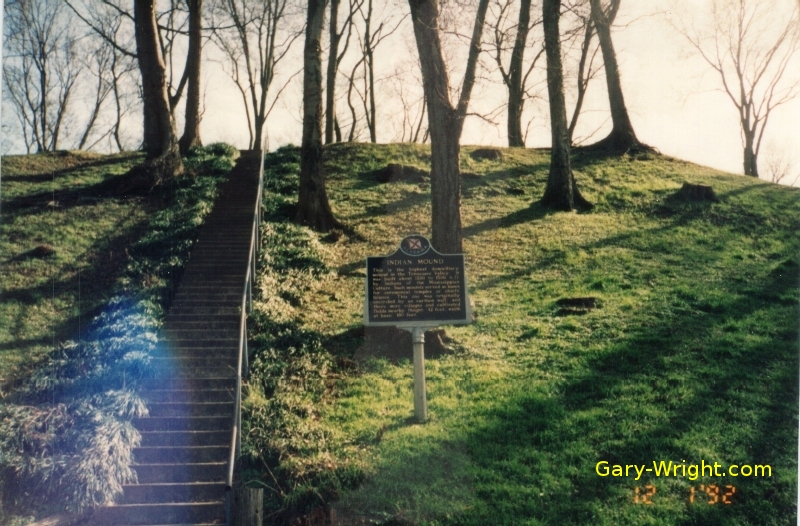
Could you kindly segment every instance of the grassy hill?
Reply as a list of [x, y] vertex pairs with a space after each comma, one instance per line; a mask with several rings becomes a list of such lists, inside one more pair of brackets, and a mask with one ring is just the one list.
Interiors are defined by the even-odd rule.
[[40, 361], [54, 346], [79, 334], [96, 312], [122, 268], [122, 261], [126, 258], [124, 248], [140, 236], [148, 212], [141, 199], [99, 199], [86, 189], [124, 173], [143, 157], [136, 154], [105, 156], [81, 152], [55, 154], [7, 156], [2, 159], [2, 224], [0, 228], [0, 252], [3, 266], [0, 323], [4, 328], [0, 335], [0, 384], [5, 383]]
[[119, 484], [131, 479], [131, 448], [139, 442], [139, 436], [129, 421], [147, 410], [137, 391], [137, 381], [147, 369], [163, 314], [204, 219], [213, 204], [217, 185], [231, 168], [238, 151], [225, 144], [196, 149], [184, 160], [188, 175], [150, 191], [132, 186], [129, 169], [144, 158], [136, 152], [105, 156], [83, 152], [64, 152], [2, 157], [2, 201], [0, 205], [0, 431], [0, 524], [24, 524], [52, 513], [81, 510], [109, 500], [121, 491]]
[[[477, 318], [470, 326], [446, 328], [448, 351], [427, 360], [429, 423], [414, 424], [411, 362], [357, 349], [363, 345], [362, 315], [366, 256], [391, 253], [408, 233], [430, 235], [429, 182], [422, 177], [380, 183], [376, 171], [393, 162], [429, 170], [429, 147], [413, 145], [336, 145], [325, 150], [328, 187], [335, 213], [353, 232], [322, 236], [287, 223], [297, 191], [298, 150], [284, 148], [267, 157], [267, 222], [256, 309], [250, 320], [254, 370], [246, 406], [248, 424], [245, 448], [253, 461], [248, 476], [264, 488], [274, 517], [286, 521], [315, 508], [344, 524], [736, 524], [787, 524], [796, 522], [797, 456], [800, 191], [655, 155], [606, 159], [578, 153], [573, 159], [578, 185], [596, 208], [585, 214], [547, 212], [535, 204], [543, 192], [549, 162], [546, 150], [504, 149], [500, 160], [473, 160], [470, 147], [462, 148], [464, 245], [470, 293]], [[770, 465], [771, 476], [683, 476], [654, 476], [599, 476], [600, 461], [623, 465], [718, 463], [725, 474], [730, 465]], [[711, 185], [719, 198], [717, 203], [693, 203], [671, 198], [684, 182]], [[560, 309], [559, 298], [596, 297], [596, 309]]]

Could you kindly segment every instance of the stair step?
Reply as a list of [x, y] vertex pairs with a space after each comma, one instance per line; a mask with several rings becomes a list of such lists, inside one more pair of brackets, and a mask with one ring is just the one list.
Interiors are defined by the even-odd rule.
[[[220, 340], [224, 341], [226, 346], [233, 342], [238, 348], [240, 334], [240, 328], [237, 321], [235, 328], [222, 329], [216, 328], [210, 329], [198, 323], [192, 322], [182, 322], [180, 328], [172, 328], [169, 333], [162, 332], [159, 339], [167, 346], [177, 342], [183, 343], [193, 339], [199, 342], [205, 342], [211, 340]], [[193, 325], [194, 327], [188, 326], [186, 325]]]
[[223, 483], [226, 477], [227, 461], [221, 462], [198, 463], [152, 464], [134, 464], [130, 466], [137, 472], [137, 479], [140, 484], [157, 483], [202, 482], [214, 482]]
[[222, 341], [213, 340], [209, 338], [195, 337], [185, 337], [180, 339], [176, 338], [168, 340], [162, 340], [161, 344], [150, 354], [153, 359], [164, 359], [175, 358], [178, 360], [188, 359], [187, 356], [193, 356], [198, 352], [200, 356], [205, 353], [209, 353], [213, 356], [224, 358], [238, 357], [239, 338], [232, 338]]
[[[240, 289], [239, 291], [222, 294], [205, 293], [197, 292], [198, 293], [186, 294], [180, 291], [172, 300], [172, 305], [182, 305], [186, 303], [222, 303], [226, 304], [231, 303], [242, 304], [242, 292]], [[243, 277], [241, 281], [245, 281]]]
[[156, 390], [152, 390], [142, 393], [142, 397], [147, 401], [150, 409], [150, 415], [153, 416], [153, 408], [155, 404], [163, 403], [164, 404], [175, 403], [179, 404], [197, 402], [233, 402], [235, 393], [231, 390], [225, 389], [208, 389], [204, 390], [194, 389], [185, 389], [165, 390], [160, 389]]
[[223, 366], [222, 365], [211, 367], [184, 367], [180, 368], [170, 367], [153, 367], [148, 371], [147, 378], [158, 379], [174, 379], [178, 380], [183, 379], [224, 378], [234, 378], [237, 376], [236, 365]]
[[180, 314], [171, 312], [166, 316], [165, 323], [165, 330], [169, 330], [176, 327], [192, 327], [196, 326], [209, 328], [224, 327], [230, 327], [233, 323], [237, 328], [240, 321], [241, 313], [217, 316], [210, 319], [206, 316], [198, 314]]
[[213, 271], [209, 271], [205, 269], [197, 269], [199, 272], [189, 274], [186, 283], [197, 285], [215, 285], [228, 286], [234, 284], [238, 284], [244, 287], [246, 266], [238, 271], [231, 272]]
[[237, 303], [229, 306], [205, 306], [201, 307], [193, 306], [184, 306], [178, 305], [170, 309], [171, 314], [177, 316], [196, 316], [201, 317], [232, 316], [236, 316], [240, 314], [241, 305]]
[[225, 521], [226, 478], [235, 405], [242, 302], [253, 239], [253, 215], [257, 205], [257, 173], [261, 161], [260, 152], [244, 152], [226, 181], [220, 186], [217, 202], [206, 219], [174, 295], [160, 335], [160, 342], [152, 357], [149, 377], [141, 380], [140, 390], [148, 403], [150, 416], [132, 421], [142, 436], [141, 445], [133, 451], [136, 463], [131, 466], [137, 473], [138, 483], [123, 486], [122, 503], [98, 509], [91, 524], [204, 525], [219, 524]]
[[245, 288], [243, 280], [242, 281], [232, 282], [229, 284], [223, 284], [209, 285], [204, 283], [202, 284], [191, 284], [181, 287], [181, 290], [176, 293], [197, 294], [234, 294], [241, 298]]
[[225, 499], [225, 484], [209, 482], [194, 482], [192, 483], [163, 483], [123, 485], [123, 495], [121, 504], [158, 503], [167, 503], [210, 502]]
[[199, 326], [192, 328], [188, 328], [183, 326], [177, 327], [172, 327], [166, 330], [162, 330], [160, 338], [164, 342], [183, 341], [191, 339], [197, 339], [202, 341], [217, 340], [232, 341], [238, 343], [240, 330], [238, 322], [235, 327], [231, 326], [227, 328], [207, 328], [203, 326]]
[[242, 297], [240, 295], [226, 299], [219, 299], [203, 297], [192, 298], [178, 297], [174, 298], [171, 304], [171, 309], [182, 308], [230, 307], [239, 308], [242, 304]]
[[225, 273], [221, 273], [210, 275], [193, 275], [191, 274], [185, 275], [184, 281], [181, 282], [181, 286], [198, 287], [204, 286], [225, 287], [240, 287], [240, 291], [244, 289], [244, 272]]
[[232, 423], [233, 414], [229, 415], [213, 416], [181, 417], [146, 417], [135, 419], [133, 422], [136, 429], [142, 431], [205, 431], [226, 430], [230, 431]]
[[[229, 367], [235, 370], [237, 365], [238, 355], [238, 345], [225, 347], [206, 347], [194, 348], [188, 344], [180, 346], [174, 344], [167, 350], [157, 350], [151, 354], [154, 360], [163, 360], [152, 365], [159, 368], [161, 364], [166, 367], [169, 363], [181, 365], [183, 367], [191, 367], [194, 365], [206, 367], [212, 366]], [[208, 360], [208, 363], [198, 363], [192, 364], [191, 360]], [[221, 377], [228, 376], [226, 372], [220, 375]], [[166, 361], [174, 358], [173, 362]]]
[[242, 287], [228, 287], [224, 288], [220, 287], [210, 287], [206, 286], [200, 287], [194, 287], [185, 289], [183, 288], [177, 292], [175, 298], [214, 298], [214, 299], [226, 297], [226, 298], [242, 300], [242, 296], [244, 293], [244, 278], [242, 278], [242, 282], [238, 284]]
[[236, 378], [227, 377], [189, 378], [145, 378], [140, 381], [144, 392], [151, 390], [185, 390], [196, 389], [200, 390], [209, 389], [223, 389], [233, 391], [236, 386]]
[[156, 446], [135, 448], [133, 452], [135, 461], [138, 465], [153, 464], [186, 464], [227, 462], [229, 457], [230, 449], [229, 445], [221, 446], [195, 446], [191, 447], [179, 446]]
[[138, 525], [167, 524], [185, 523], [194, 524], [203, 522], [212, 523], [225, 520], [225, 506], [223, 500], [211, 502], [155, 504], [121, 504], [97, 508], [92, 518], [92, 523], [107, 525], [117, 524]]
[[[204, 400], [193, 402], [164, 402], [148, 403], [149, 417], [179, 417], [212, 416], [227, 416], [233, 414], [234, 406], [233, 400], [221, 402], [213, 402]], [[198, 398], [202, 398], [202, 392], [197, 393]]]
[[222, 431], [145, 431], [141, 433], [142, 438], [141, 447], [175, 447], [182, 446], [186, 447], [199, 446], [229, 446], [231, 439], [231, 431], [229, 429]]
[[164, 349], [151, 358], [151, 367], [155, 369], [173, 369], [217, 368], [224, 369], [236, 367], [238, 358], [238, 342], [223, 347], [203, 346], [196, 344], [175, 345], [170, 349]]
[[248, 246], [244, 248], [219, 247], [215, 246], [211, 249], [206, 247], [202, 247], [197, 250], [192, 252], [190, 261], [187, 265], [196, 265], [201, 263], [212, 264], [225, 264], [236, 265], [247, 264], [249, 253], [249, 241]]

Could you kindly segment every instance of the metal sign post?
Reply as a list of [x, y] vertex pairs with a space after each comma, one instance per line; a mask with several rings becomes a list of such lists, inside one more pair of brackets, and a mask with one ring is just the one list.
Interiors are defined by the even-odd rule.
[[427, 419], [427, 402], [425, 378], [424, 349], [424, 328], [420, 327], [415, 327], [411, 330], [413, 345], [414, 388], [414, 398], [415, 418], [420, 422], [425, 422]]
[[365, 289], [364, 326], [393, 326], [410, 331], [412, 335], [414, 370], [414, 403], [416, 419], [421, 422], [428, 420], [424, 364], [424, 330], [444, 324], [468, 324], [471, 320], [471, 312], [468, 297], [463, 254], [439, 254], [427, 239], [419, 235], [412, 235], [403, 239], [398, 250], [387, 256], [368, 257]]

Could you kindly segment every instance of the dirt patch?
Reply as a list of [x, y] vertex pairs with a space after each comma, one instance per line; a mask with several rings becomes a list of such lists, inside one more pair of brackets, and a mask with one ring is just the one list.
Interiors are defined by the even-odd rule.
[[382, 183], [395, 182], [406, 182], [419, 183], [429, 181], [429, 172], [412, 166], [390, 163], [384, 168], [374, 171], [373, 174], [377, 181]]
[[562, 298], [556, 301], [556, 305], [560, 308], [556, 314], [562, 316], [567, 315], [583, 315], [600, 306], [599, 301], [594, 297], [577, 297], [573, 298]]
[[473, 151], [470, 155], [475, 160], [491, 160], [493, 161], [502, 159], [502, 153], [499, 149], [491, 148], [481, 148]]
[[712, 187], [707, 185], [694, 184], [686, 183], [686, 181], [680, 189], [669, 198], [676, 201], [709, 202], [719, 202], [719, 199], [716, 195]]

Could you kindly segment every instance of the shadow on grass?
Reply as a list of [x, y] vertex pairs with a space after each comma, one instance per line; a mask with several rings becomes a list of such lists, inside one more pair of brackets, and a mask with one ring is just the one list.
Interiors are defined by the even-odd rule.
[[[74, 166], [57, 170], [26, 175], [3, 175], [4, 181], [9, 182], [39, 183], [52, 182], [88, 168], [95, 168], [110, 165], [118, 164], [133, 159], [133, 156], [129, 159], [124, 157], [114, 156], [105, 156], [101, 159], [90, 161], [80, 161]], [[68, 152], [64, 152], [63, 157], [69, 157]]]
[[[516, 524], [613, 525], [665, 524], [688, 525], [783, 525], [796, 521], [798, 376], [796, 326], [782, 324], [798, 318], [797, 306], [775, 308], [776, 292], [758, 298], [732, 296], [720, 312], [688, 311], [657, 324], [643, 324], [625, 339], [602, 350], [588, 351], [582, 364], [550, 393], [523, 386], [516, 395], [486, 410], [482, 425], [453, 431], [452, 439], [439, 442], [415, 441], [414, 422], [399, 420], [386, 427], [404, 434], [385, 446], [385, 463], [377, 466], [375, 475], [331, 507], [342, 524], [417, 524], [425, 520], [442, 525], [512, 525]], [[770, 464], [773, 477], [722, 477], [703, 474], [694, 481], [684, 476], [660, 478], [646, 472], [641, 479], [597, 475], [596, 464], [603, 460], [613, 464], [648, 465], [662, 460], [679, 464], [720, 463], [722, 473], [731, 464]], [[700, 484], [734, 485], [733, 505], [707, 505]], [[777, 318], [775, 327], [786, 327], [751, 339], [746, 328], [766, 309]], [[797, 277], [774, 273], [756, 285], [764, 291], [779, 291], [797, 284]], [[634, 487], [657, 486], [652, 506], [633, 503]], [[687, 499], [692, 485], [700, 496], [692, 505]], [[741, 323], [738, 332], [726, 332], [731, 323]]]
[[[52, 267], [50, 279], [38, 281], [35, 285], [24, 287], [6, 287], [0, 294], [0, 302], [7, 304], [13, 302], [18, 304], [17, 311], [8, 329], [11, 336], [31, 331], [29, 326], [37, 317], [42, 306], [50, 302], [59, 313], [47, 322], [47, 328], [38, 330], [47, 332], [47, 337], [24, 340], [17, 338], [0, 349], [0, 353], [27, 353], [26, 349], [39, 343], [52, 346], [68, 340], [83, 337], [80, 333], [100, 311], [101, 305], [108, 297], [115, 284], [133, 260], [129, 250], [146, 232], [148, 220], [144, 218], [127, 226], [128, 216], [119, 218], [116, 225], [107, 229], [115, 235], [106, 237], [98, 236], [88, 248], [71, 263], [53, 259], [49, 263]], [[16, 382], [34, 370], [38, 357], [26, 356], [23, 372], [18, 371]], [[139, 254], [154, 250], [164, 250], [156, 243], [141, 243], [136, 249]], [[15, 267], [9, 264], [21, 261], [25, 254], [6, 259], [6, 270], [13, 272]], [[18, 211], [14, 213], [6, 209], [3, 214], [4, 220], [12, 220], [26, 213]], [[57, 241], [54, 247], [57, 253], [59, 245]]]
[[[792, 222], [791, 214], [785, 214], [786, 225], [776, 225], [774, 220], [767, 222], [762, 214], [757, 213], [744, 204], [722, 204], [673, 202], [666, 204], [654, 203], [651, 214], [662, 219], [665, 223], [646, 230], [637, 229], [576, 246], [570, 249], [591, 251], [596, 249], [626, 247], [635, 249], [639, 246], [646, 247], [648, 254], [673, 255], [675, 246], [657, 242], [667, 233], [702, 221], [707, 223], [709, 228], [726, 228], [747, 236], [756, 236], [762, 233], [772, 235], [777, 226], [778, 232], [786, 232], [787, 242], [791, 240], [792, 234], [796, 229]], [[541, 219], [555, 212], [543, 208], [537, 201], [531, 207], [514, 212], [502, 218], [492, 218], [464, 229], [465, 237], [470, 237], [492, 229], [508, 227], [527, 222]], [[563, 250], [535, 259], [532, 264], [482, 282], [476, 286], [481, 289], [489, 289], [545, 268], [557, 263], [567, 256]], [[689, 244], [682, 244], [680, 249], [686, 252], [693, 251], [699, 256], [707, 252], [705, 248]], [[731, 191], [742, 193], [753, 187]], [[729, 193], [721, 193], [720, 198], [728, 197]]]
[[[639, 325], [603, 348], [589, 347], [569, 351], [581, 357], [580, 365], [566, 364], [555, 352], [541, 367], [563, 368], [569, 374], [551, 392], [541, 393], [522, 387], [510, 402], [491, 408], [483, 424], [462, 435], [455, 432], [453, 440], [467, 445], [468, 458], [444, 471], [434, 468], [445, 454], [434, 447], [405, 455], [400, 463], [378, 466], [378, 475], [340, 505], [352, 514], [354, 506], [374, 506], [361, 509], [412, 510], [408, 513], [384, 511], [383, 524], [401, 520], [434, 520], [438, 524], [582, 524], [776, 525], [796, 522], [798, 378], [797, 345], [799, 269], [797, 259], [785, 259], [771, 272], [728, 289], [723, 281], [717, 289], [725, 294], [711, 303], [699, 294], [682, 296], [682, 303], [665, 314], [655, 304], [639, 318]], [[692, 464], [720, 462], [723, 472], [730, 464], [771, 465], [771, 478], [702, 476], [693, 482], [686, 477], [657, 478], [648, 473], [640, 480], [598, 476], [594, 468], [601, 459], [610, 463], [646, 465], [661, 461]], [[581, 247], [617, 246], [626, 243], [652, 243], [671, 230], [707, 218], [708, 207], [679, 206], [668, 222], [650, 230], [619, 234]], [[733, 505], [708, 505], [699, 496], [694, 504], [687, 502], [691, 486], [701, 495], [699, 484], [734, 485]], [[458, 504], [446, 512], [436, 513], [417, 492], [417, 483], [421, 493], [451, 484], [465, 494], [465, 503], [444, 492], [440, 501]], [[493, 225], [513, 224], [543, 218], [544, 210], [525, 209], [494, 220]], [[517, 273], [480, 286], [491, 287], [556, 263], [564, 254], [554, 254]], [[652, 484], [658, 488], [653, 507], [633, 503], [634, 487]], [[750, 212], [728, 226], [743, 233], [760, 220], [757, 212]], [[465, 472], [473, 474], [467, 482], [460, 478]]]
[[[642, 326], [623, 341], [607, 349], [587, 352], [582, 373], [567, 378], [554, 397], [523, 393], [507, 407], [492, 410], [490, 423], [474, 431], [466, 438], [477, 473], [475, 492], [479, 501], [470, 512], [442, 522], [446, 524], [513, 524], [524, 523], [561, 524], [654, 524], [711, 525], [790, 524], [796, 520], [798, 379], [796, 306], [780, 306], [780, 294], [789, 286], [797, 287], [797, 277], [774, 273], [756, 285], [766, 292], [761, 297], [732, 296], [720, 312], [703, 312], [701, 304], [658, 325]], [[657, 478], [647, 473], [638, 483], [632, 478], [599, 477], [595, 470], [596, 462], [604, 460], [612, 464], [648, 464], [661, 460], [685, 461], [689, 464], [702, 462], [728, 464], [771, 464], [772, 478], [702, 477], [694, 482], [682, 477]], [[735, 505], [688, 504], [689, 487], [703, 484], [736, 485]], [[658, 490], [652, 508], [633, 504], [633, 487], [654, 484]], [[767, 310], [781, 330], [751, 336], [750, 326]]]
[[501, 218], [494, 218], [488, 219], [476, 224], [467, 226], [463, 230], [463, 234], [465, 238], [476, 236], [490, 230], [495, 230], [499, 228], [508, 228], [520, 224], [540, 220], [554, 213], [559, 213], [543, 206], [538, 200], [526, 208], [515, 211]]
[[[82, 206], [95, 204], [99, 200], [113, 199], [117, 200], [140, 199], [150, 194], [142, 188], [132, 193], [120, 193], [119, 188], [125, 187], [127, 183], [134, 183], [138, 174], [134, 171], [130, 171], [124, 174], [112, 176], [96, 183], [79, 187], [52, 191], [44, 191], [11, 198], [3, 202], [4, 213], [9, 212], [21, 216], [38, 214], [51, 207], [66, 210]], [[156, 195], [169, 193], [169, 189], [163, 188], [152, 191]]]

